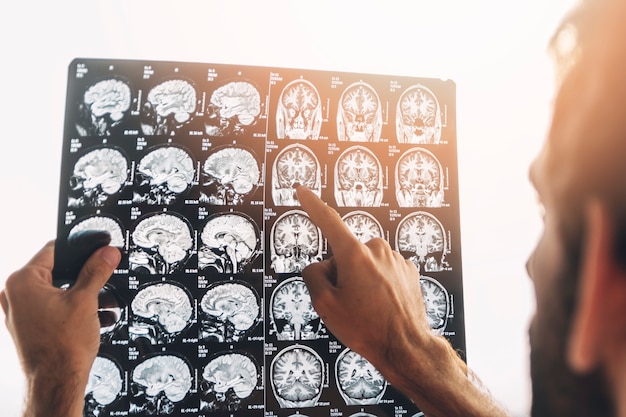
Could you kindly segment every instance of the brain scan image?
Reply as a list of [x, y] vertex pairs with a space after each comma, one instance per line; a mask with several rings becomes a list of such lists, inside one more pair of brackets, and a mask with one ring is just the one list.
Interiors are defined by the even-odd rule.
[[415, 212], [403, 219], [398, 225], [396, 235], [396, 249], [406, 258], [413, 262], [421, 272], [435, 272], [444, 270], [447, 265], [444, 259], [448, 252], [447, 246], [446, 233], [442, 225], [437, 218], [430, 214], [425, 212]]
[[192, 253], [194, 242], [192, 228], [186, 220], [174, 214], [166, 213], [150, 214], [138, 222], [131, 235], [132, 241], [129, 253], [129, 263], [130, 269], [137, 273], [156, 274], [171, 274], [181, 269]]
[[136, 177], [137, 189], [133, 194], [133, 202], [155, 205], [169, 205], [176, 201], [179, 195], [188, 190], [191, 186], [195, 176], [195, 170], [194, 163], [188, 152], [177, 146], [163, 146], [155, 149], [146, 154], [137, 165], [137, 173]]
[[271, 267], [277, 273], [282, 273], [301, 272], [308, 264], [322, 260], [322, 240], [321, 231], [312, 222], [304, 211], [297, 210], [293, 210], [285, 213], [277, 219], [271, 230], [270, 244], [271, 260]]
[[280, 139], [310, 139], [317, 140], [320, 134], [322, 119], [322, 108], [320, 96], [315, 86], [309, 81], [302, 79], [298, 79], [287, 84], [281, 92], [278, 105], [276, 118], [277, 128], [277, 137]]
[[69, 237], [77, 233], [89, 230], [100, 231], [105, 231], [109, 233], [111, 238], [110, 246], [114, 246], [120, 248], [125, 248], [125, 234], [119, 221], [108, 216], [100, 215], [93, 215], [79, 221], [69, 230], [68, 237]]
[[240, 146], [230, 146], [217, 149], [208, 156], [203, 165], [202, 172], [204, 179], [202, 185], [208, 191], [200, 196], [200, 202], [216, 205], [239, 205], [244, 203], [246, 198], [256, 190], [261, 180], [261, 169], [257, 158], [252, 151]]
[[369, 213], [363, 211], [357, 210], [348, 213], [342, 217], [342, 219], [348, 228], [361, 243], [365, 243], [374, 238], [384, 238], [384, 233], [381, 225], [375, 217]]
[[431, 90], [422, 85], [417, 84], [404, 91], [400, 97], [397, 105], [396, 122], [397, 138], [399, 143], [424, 144], [439, 144], [441, 137], [441, 128], [442, 126], [440, 108], [438, 100]]
[[192, 387], [192, 369], [185, 360], [177, 356], [168, 354], [160, 354], [149, 357], [136, 365], [132, 372], [132, 395], [130, 407], [130, 414], [152, 415], [162, 415], [173, 414], [176, 410], [176, 405], [185, 399]]
[[103, 147], [86, 152], [75, 164], [69, 183], [71, 191], [68, 201], [68, 207], [75, 208], [87, 206], [98, 207], [104, 206], [112, 195], [119, 193], [123, 188], [129, 176], [129, 164], [127, 158], [120, 150], [110, 147]]
[[427, 320], [434, 334], [442, 335], [446, 327], [450, 308], [450, 299], [447, 290], [436, 280], [431, 277], [420, 275], [420, 285], [425, 306]]
[[339, 101], [339, 106], [337, 114], [337, 132], [339, 141], [366, 142], [379, 142], [382, 126], [382, 106], [378, 95], [374, 88], [368, 84], [363, 82], [358, 82], [349, 86], [342, 94]]
[[383, 190], [383, 177], [382, 168], [378, 160], [372, 151], [362, 146], [354, 146], [345, 150], [338, 158], [335, 165], [335, 175], [334, 188], [335, 198], [338, 206], [343, 207], [378, 207], [382, 204]]
[[102, 341], [104, 335], [110, 334], [114, 332], [120, 327], [124, 313], [124, 306], [117, 294], [116, 289], [109, 284], [106, 284], [100, 291], [98, 297], [99, 304], [98, 307], [98, 315], [100, 323], [100, 329], [101, 339]]
[[189, 326], [194, 318], [193, 309], [193, 300], [186, 290], [172, 282], [159, 282], [154, 284], [150, 284], [140, 289], [131, 302], [131, 318], [129, 328], [129, 332], [131, 340], [142, 338], [148, 340], [152, 344], [158, 344], [169, 343], [174, 340]]
[[378, 404], [386, 389], [387, 383], [380, 372], [367, 360], [355, 352], [346, 348], [338, 357], [335, 364], [335, 374], [337, 386], [342, 397], [347, 405], [373, 405]]
[[317, 339], [322, 330], [322, 323], [320, 317], [314, 309], [311, 302], [311, 297], [302, 277], [297, 276], [288, 279], [280, 283], [275, 289], [270, 300], [270, 323], [272, 328], [269, 334], [276, 334], [277, 340], [313, 340]]
[[102, 356], [97, 356], [92, 365], [85, 390], [84, 417], [97, 417], [103, 412], [106, 406], [113, 404], [119, 399], [123, 389], [123, 374], [120, 366], [110, 359]]
[[232, 212], [228, 213], [219, 213], [210, 217], [201, 231], [200, 238], [201, 242], [198, 251], [198, 266], [201, 270], [212, 268], [221, 273], [240, 273], [259, 255], [260, 247], [260, 234], [258, 226], [250, 217], [242, 213]]
[[199, 338], [204, 341], [215, 342], [235, 342], [240, 340], [259, 324], [261, 320], [260, 297], [256, 291], [245, 283], [228, 281], [215, 284], [210, 287], [199, 303], [201, 312]]
[[430, 152], [421, 148], [415, 148], [407, 151], [399, 158], [396, 166], [395, 175], [396, 197], [400, 207], [442, 207], [444, 196], [443, 184], [444, 186], [444, 176], [442, 167], [436, 157]]
[[205, 129], [206, 133], [212, 136], [239, 136], [245, 133], [247, 128], [251, 127], [256, 123], [261, 112], [261, 98], [259, 92], [253, 84], [245, 81], [234, 81], [221, 86], [212, 93], [207, 109], [207, 118], [205, 124]]
[[323, 384], [325, 380], [325, 366], [320, 356], [311, 348], [301, 345], [292, 345], [279, 352], [272, 361], [270, 367], [270, 381], [274, 395], [281, 408], [291, 408], [312, 407], [316, 405], [321, 395]]
[[259, 367], [251, 357], [241, 353], [230, 352], [217, 355], [205, 366], [202, 372], [202, 397], [200, 403], [200, 411], [213, 411], [217, 410], [232, 411], [242, 409], [242, 402], [252, 396], [260, 378]]
[[78, 121], [75, 126], [77, 131], [80, 136], [107, 136], [111, 134], [111, 129], [121, 123], [125, 116], [125, 113], [130, 109], [132, 98], [131, 90], [126, 82], [116, 79], [107, 79], [96, 83], [92, 85], [85, 91], [78, 109]]
[[191, 120], [196, 109], [197, 104], [196, 91], [194, 86], [190, 82], [180, 79], [176, 79], [166, 81], [152, 88], [147, 95], [147, 100], [143, 107], [141, 128], [144, 134], [149, 135], [157, 135], [168, 134], [177, 129]]
[[299, 206], [295, 190], [295, 186], [300, 185], [305, 185], [317, 195], [321, 196], [321, 169], [317, 158], [313, 152], [307, 147], [298, 144], [294, 144], [286, 147], [278, 154], [274, 162], [272, 170], [272, 196], [274, 204], [278, 206]]

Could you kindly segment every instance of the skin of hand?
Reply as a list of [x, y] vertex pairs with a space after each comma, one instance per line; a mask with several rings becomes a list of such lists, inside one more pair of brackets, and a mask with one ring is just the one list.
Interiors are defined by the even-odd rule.
[[25, 416], [82, 416], [85, 388], [91, 367], [99, 349], [100, 339], [100, 325], [98, 315], [98, 294], [122, 258], [119, 250], [110, 246], [105, 246], [95, 251], [83, 266], [74, 285], [66, 291], [52, 285], [52, 272], [54, 256], [54, 241], [50, 241], [23, 267], [9, 276], [0, 295], [0, 303], [5, 314], [7, 327], [14, 340], [17, 352], [26, 377], [27, 389]]

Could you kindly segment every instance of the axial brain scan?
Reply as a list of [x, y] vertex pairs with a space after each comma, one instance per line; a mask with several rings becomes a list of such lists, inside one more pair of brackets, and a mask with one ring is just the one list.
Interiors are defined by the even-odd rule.
[[299, 79], [291, 82], [285, 86], [280, 95], [277, 111], [277, 137], [280, 139], [311, 139], [315, 140], [319, 138], [322, 120], [322, 109], [320, 96], [315, 86], [309, 81], [303, 79]]
[[378, 404], [386, 389], [387, 383], [379, 371], [377, 371], [371, 363], [355, 352], [345, 349], [338, 357], [335, 366], [335, 373], [337, 386], [342, 397], [347, 405], [373, 405]]
[[207, 107], [207, 121], [205, 124], [205, 129], [206, 133], [212, 136], [237, 136], [245, 133], [247, 127], [254, 125], [261, 111], [261, 100], [259, 92], [251, 83], [243, 81], [234, 81], [222, 86], [215, 90], [211, 96], [210, 101]]
[[442, 124], [441, 119], [440, 108], [438, 100], [431, 90], [422, 85], [418, 84], [410, 87], [404, 91], [399, 100], [397, 106], [396, 122], [397, 138], [399, 143], [426, 144], [439, 144], [441, 137], [441, 128]]
[[382, 168], [378, 160], [372, 151], [362, 146], [354, 146], [345, 150], [338, 158], [335, 165], [335, 198], [338, 206], [343, 207], [357, 206], [358, 207], [377, 207], [381, 205], [383, 193], [383, 179]]
[[110, 234], [111, 240], [110, 245], [120, 248], [125, 248], [125, 234], [119, 221], [107, 216], [99, 215], [93, 215], [76, 223], [70, 230], [68, 237], [80, 232], [88, 230], [105, 231]]
[[234, 411], [241, 408], [241, 402], [251, 396], [257, 386], [259, 378], [259, 373], [257, 364], [249, 356], [239, 353], [223, 353], [211, 360], [205, 367], [202, 374], [204, 381], [202, 385], [207, 387], [203, 391], [203, 395], [204, 399], [201, 399], [201, 411], [223, 410]]
[[97, 356], [91, 368], [85, 391], [86, 408], [91, 409], [88, 415], [98, 416], [97, 409], [115, 402], [119, 397], [123, 388], [123, 383], [122, 372], [119, 366], [112, 360], [101, 356]]
[[293, 210], [285, 213], [277, 219], [271, 230], [270, 244], [271, 258], [271, 266], [276, 273], [280, 273], [301, 272], [308, 264], [322, 260], [322, 241], [321, 232], [312, 222], [304, 211], [297, 210]]
[[239, 273], [258, 256], [260, 247], [260, 233], [258, 227], [254, 221], [243, 213], [221, 213], [211, 216], [200, 233], [201, 245], [198, 251], [198, 265], [200, 269], [214, 268], [218, 273]]
[[421, 275], [419, 279], [426, 311], [427, 320], [431, 328], [435, 334], [442, 335], [447, 323], [448, 317], [450, 310], [450, 301], [447, 290], [436, 280], [431, 277]]
[[446, 233], [442, 225], [437, 218], [430, 214], [425, 212], [416, 212], [404, 218], [398, 225], [396, 235], [396, 249], [407, 258], [415, 264], [421, 272], [435, 272], [443, 270], [447, 264], [444, 260], [447, 250]]
[[342, 217], [342, 219], [348, 228], [361, 243], [365, 243], [374, 238], [383, 238], [384, 235], [382, 227], [376, 218], [371, 214], [364, 211], [357, 210], [348, 213]]
[[396, 176], [395, 180], [396, 192], [396, 197], [400, 207], [441, 207], [443, 203], [444, 193], [443, 189], [444, 177], [441, 165], [435, 156], [430, 152], [421, 148], [415, 148], [405, 152], [399, 159], [396, 165]]
[[271, 297], [270, 304], [270, 319], [273, 330], [270, 330], [270, 334], [275, 333], [278, 340], [312, 340], [317, 339], [321, 330], [321, 319], [312, 306], [310, 294], [302, 278], [303, 277], [292, 277], [280, 283], [275, 289]]
[[75, 127], [80, 136], [86, 136], [93, 135], [102, 136], [111, 134], [111, 129], [122, 121], [131, 104], [131, 90], [127, 83], [120, 80], [112, 79], [107, 79], [92, 85], [86, 90], [83, 96], [83, 101], [79, 106], [78, 113], [79, 119]]
[[309, 148], [299, 144], [295, 144], [286, 147], [279, 153], [274, 163], [272, 171], [272, 195], [274, 204], [278, 206], [300, 206], [296, 196], [295, 185], [305, 185], [319, 197], [321, 194], [321, 172], [320, 165], [316, 156]]
[[235, 342], [240, 340], [256, 326], [261, 321], [260, 296], [250, 287], [241, 282], [229, 282], [214, 284], [202, 298], [199, 304], [201, 311], [199, 338], [204, 341], [229, 342]]
[[301, 345], [292, 345], [279, 352], [272, 361], [270, 367], [270, 380], [274, 395], [281, 408], [288, 408], [311, 407], [315, 406], [322, 393], [322, 389], [325, 378], [325, 368], [321, 357], [311, 348]]
[[180, 79], [166, 81], [152, 88], [147, 95], [147, 100], [144, 105], [141, 124], [143, 133], [147, 135], [154, 135], [167, 134], [183, 125], [191, 120], [196, 109], [196, 92], [194, 86], [187, 81]]
[[204, 162], [203, 169], [204, 181], [202, 185], [207, 189], [207, 193], [203, 192], [200, 198], [200, 202], [217, 205], [236, 205], [243, 204], [246, 197], [254, 192], [261, 179], [261, 171], [257, 159], [251, 151], [239, 146], [234, 146], [216, 149]]
[[382, 110], [380, 100], [374, 88], [368, 84], [363, 82], [358, 82], [351, 85], [343, 92], [339, 102], [339, 106], [337, 116], [337, 132], [339, 141], [366, 142], [379, 142], [382, 126]]

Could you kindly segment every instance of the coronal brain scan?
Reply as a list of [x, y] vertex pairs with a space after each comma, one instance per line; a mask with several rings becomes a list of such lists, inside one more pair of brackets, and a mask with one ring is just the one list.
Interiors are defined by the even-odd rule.
[[399, 99], [397, 106], [396, 122], [397, 138], [399, 143], [424, 144], [439, 144], [441, 137], [441, 129], [442, 125], [441, 118], [440, 106], [437, 98], [430, 89], [422, 85], [418, 84], [406, 89]]
[[395, 180], [396, 192], [396, 197], [400, 207], [441, 207], [443, 203], [444, 195], [443, 187], [444, 183], [444, 175], [441, 165], [435, 156], [430, 152], [421, 148], [415, 148], [405, 152], [399, 159], [396, 165], [396, 176]]
[[84, 93], [82, 102], [79, 106], [78, 112], [79, 117], [75, 127], [80, 136], [98, 135], [96, 136], [111, 135], [111, 129], [122, 121], [126, 113], [130, 108], [132, 98], [130, 88], [126, 82], [116, 79], [107, 79], [98, 82], [90, 86]]
[[342, 217], [342, 219], [348, 228], [361, 243], [365, 243], [373, 238], [383, 238], [384, 235], [382, 227], [378, 220], [370, 213], [364, 211], [356, 210], [348, 213]]
[[274, 204], [280, 206], [299, 206], [295, 191], [295, 186], [300, 185], [306, 186], [319, 196], [321, 193], [321, 172], [320, 165], [316, 156], [308, 147], [297, 144], [285, 147], [277, 156], [272, 169], [272, 195]]
[[354, 146], [345, 150], [338, 158], [335, 165], [335, 175], [334, 188], [335, 198], [338, 206], [343, 207], [348, 207], [352, 206], [361, 207], [377, 207], [381, 205], [383, 193], [383, 175], [382, 168], [378, 160], [372, 151], [362, 146]]
[[110, 196], [120, 192], [124, 186], [129, 176], [129, 162], [121, 150], [111, 147], [102, 147], [88, 151], [75, 163], [70, 182], [71, 194], [68, 199], [68, 207], [73, 208], [86, 206], [99, 207], [105, 205]]
[[272, 361], [270, 367], [270, 380], [275, 398], [281, 408], [288, 408], [311, 407], [315, 406], [321, 394], [325, 376], [325, 367], [321, 358], [312, 348], [301, 345], [292, 345], [279, 352]]
[[85, 391], [85, 397], [84, 416], [89, 417], [93, 416], [96, 417], [100, 415], [105, 407], [116, 402], [119, 399], [123, 389], [123, 376], [121, 368], [113, 360], [99, 355], [95, 358], [90, 371]]
[[346, 349], [338, 356], [335, 366], [335, 373], [337, 386], [342, 397], [347, 405], [365, 405], [378, 404], [386, 389], [387, 383], [379, 371], [377, 371], [371, 363], [355, 352]]
[[260, 247], [260, 233], [257, 225], [250, 217], [242, 213], [221, 213], [211, 216], [202, 229], [200, 236], [201, 244], [198, 250], [198, 266], [201, 270], [212, 268], [221, 273], [239, 273], [258, 256]]
[[446, 233], [442, 225], [437, 218], [430, 214], [425, 212], [416, 212], [406, 217], [399, 223], [396, 233], [396, 249], [407, 258], [415, 264], [421, 272], [435, 272], [443, 270], [447, 264], [444, 259], [448, 251], [447, 246]]
[[93, 215], [77, 222], [70, 230], [68, 237], [87, 230], [104, 231], [109, 232], [111, 239], [110, 245], [121, 248], [125, 248], [125, 234], [119, 221], [108, 216], [100, 215]]
[[445, 329], [450, 311], [450, 300], [447, 291], [444, 286], [432, 277], [421, 275], [419, 279], [424, 302], [426, 310], [426, 315], [428, 323], [435, 334], [441, 335]]
[[271, 327], [270, 334], [276, 334], [277, 340], [312, 340], [317, 339], [322, 329], [322, 324], [319, 316], [312, 306], [310, 294], [302, 278], [298, 276], [290, 278], [282, 282], [275, 288], [270, 301]]
[[322, 239], [321, 232], [313, 223], [305, 212], [300, 210], [293, 210], [285, 213], [277, 219], [272, 228], [270, 241], [271, 263], [272, 269], [277, 273], [300, 272], [310, 263], [322, 260]]
[[206, 133], [212, 136], [238, 136], [244, 133], [248, 127], [255, 124], [261, 112], [261, 98], [259, 93], [253, 84], [245, 81], [234, 81], [226, 84], [215, 90], [211, 96], [207, 109], [207, 117], [205, 125], [205, 129]]
[[149, 135], [158, 135], [170, 133], [191, 120], [196, 109], [196, 91], [194, 87], [189, 81], [179, 79], [165, 81], [151, 89], [147, 95], [147, 100], [143, 107], [141, 128], [144, 134]]
[[129, 263], [130, 269], [138, 273], [157, 274], [170, 274], [180, 269], [191, 254], [194, 243], [192, 228], [186, 220], [174, 214], [166, 213], [150, 214], [138, 222], [131, 235], [132, 241], [129, 256]]
[[202, 386], [201, 411], [208, 411], [221, 410], [234, 411], [241, 409], [243, 400], [251, 397], [259, 381], [260, 374], [256, 363], [250, 356], [241, 353], [229, 352], [216, 355], [204, 368], [202, 374], [203, 381]]
[[287, 84], [282, 91], [279, 100], [278, 107], [276, 112], [277, 136], [280, 139], [311, 139], [315, 140], [319, 138], [322, 120], [322, 108], [320, 96], [315, 86], [309, 81], [302, 79], [298, 79]]
[[260, 297], [256, 291], [248, 285], [242, 282], [233, 282], [229, 281], [212, 285], [202, 298], [199, 304], [201, 312], [199, 338], [204, 341], [225, 342], [235, 342], [240, 340], [254, 328], [261, 321]]
[[217, 205], [239, 205], [244, 203], [246, 197], [253, 193], [261, 181], [261, 171], [259, 162], [252, 151], [240, 146], [229, 146], [217, 149], [208, 156], [203, 165], [204, 180], [202, 184], [206, 192], [202, 192], [200, 200], [205, 203]]
[[378, 142], [380, 139], [382, 124], [382, 106], [378, 95], [374, 88], [368, 84], [363, 82], [357, 82], [346, 88], [340, 97], [337, 116], [337, 133], [339, 141], [366, 142]]

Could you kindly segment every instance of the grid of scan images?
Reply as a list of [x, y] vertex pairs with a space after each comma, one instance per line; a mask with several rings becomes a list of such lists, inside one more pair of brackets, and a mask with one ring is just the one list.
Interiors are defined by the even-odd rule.
[[339, 212], [348, 227], [363, 242], [378, 236], [418, 266], [429, 324], [434, 332], [447, 338], [458, 351], [465, 352], [456, 137], [456, 88], [454, 82], [441, 79], [237, 65], [162, 61], [77, 59], [70, 63], [60, 184], [58, 237], [66, 238], [84, 230], [106, 230], [123, 253], [122, 262], [100, 294], [101, 344], [85, 393], [84, 416], [185, 415], [312, 417], [417, 417], [423, 414], [365, 359], [335, 338], [315, 311], [300, 273], [308, 264], [333, 256], [323, 235], [300, 207], [293, 186], [303, 183]]

